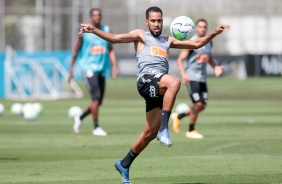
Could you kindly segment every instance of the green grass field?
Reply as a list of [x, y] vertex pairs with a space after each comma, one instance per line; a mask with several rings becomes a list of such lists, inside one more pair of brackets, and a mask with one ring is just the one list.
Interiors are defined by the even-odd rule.
[[[155, 140], [149, 146], [134, 162], [131, 169], [131, 179], [134, 184], [191, 184], [250, 183], [254, 184], [263, 183], [282, 183], [282, 87], [281, 78], [258, 78], [241, 81], [226, 78], [222, 79], [209, 79], [210, 98], [208, 106], [205, 112], [201, 114], [198, 122], [197, 129], [206, 136], [201, 140], [187, 140], [184, 135], [187, 128], [188, 118], [183, 120], [180, 133], [176, 134], [171, 131], [173, 146], [169, 148], [162, 146]], [[120, 176], [113, 166], [115, 161], [122, 158], [128, 151], [133, 142], [143, 129], [145, 116], [144, 101], [138, 94], [136, 89], [135, 80], [126, 78], [108, 82], [106, 97], [100, 113], [100, 123], [104, 129], [108, 131], [109, 137], [95, 137], [91, 135], [92, 125], [91, 117], [86, 117], [81, 135], [75, 135], [72, 131], [73, 122], [67, 116], [67, 111], [70, 106], [77, 105], [84, 107], [90, 102], [87, 96], [83, 99], [77, 99], [54, 101], [45, 101], [41, 102], [44, 106], [44, 113], [38, 120], [30, 122], [25, 120], [21, 117], [12, 117], [8, 110], [0, 117], [0, 183], [53, 183], [63, 184], [67, 183], [92, 184], [120, 184]], [[185, 102], [192, 105], [183, 84], [176, 103]], [[0, 101], [8, 109], [14, 101]]]

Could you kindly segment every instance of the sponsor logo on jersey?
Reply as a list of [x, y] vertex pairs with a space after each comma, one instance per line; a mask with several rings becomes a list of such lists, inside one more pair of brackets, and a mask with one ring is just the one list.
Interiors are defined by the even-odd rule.
[[150, 48], [151, 52], [151, 55], [156, 56], [162, 57], [167, 59], [168, 61], [168, 55], [169, 53], [165, 50], [161, 48], [159, 48], [155, 46], [151, 46]]
[[90, 53], [93, 54], [102, 54], [106, 52], [106, 48], [103, 46], [92, 46], [90, 50]]
[[199, 54], [196, 59], [196, 61], [200, 63], [207, 62], [209, 61], [210, 57], [209, 55], [205, 54]]

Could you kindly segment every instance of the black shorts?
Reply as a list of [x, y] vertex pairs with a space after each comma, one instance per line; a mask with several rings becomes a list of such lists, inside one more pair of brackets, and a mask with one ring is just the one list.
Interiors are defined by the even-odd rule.
[[201, 102], [205, 104], [207, 104], [208, 99], [208, 95], [207, 84], [202, 82], [192, 81], [190, 81], [187, 85], [188, 90], [193, 103]]
[[144, 75], [138, 79], [137, 84], [137, 88], [140, 95], [145, 99], [146, 103], [146, 112], [148, 112], [157, 107], [161, 108], [162, 110], [163, 102], [163, 96], [158, 94], [159, 92], [159, 88], [158, 83], [165, 74], [158, 74], [154, 75], [146, 74]]
[[102, 104], [103, 96], [104, 96], [105, 86], [105, 74], [103, 73], [96, 73], [88, 71], [88, 72], [83, 73], [83, 74], [85, 81], [86, 87], [87, 87], [92, 99], [92, 101], [97, 100], [101, 101], [100, 102], [100, 104]]

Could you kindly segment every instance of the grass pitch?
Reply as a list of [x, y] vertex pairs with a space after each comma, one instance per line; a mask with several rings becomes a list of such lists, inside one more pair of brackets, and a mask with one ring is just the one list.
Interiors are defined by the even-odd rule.
[[[149, 146], [134, 162], [131, 169], [131, 179], [134, 184], [189, 184], [250, 183], [254, 184], [263, 183], [282, 183], [282, 92], [281, 78], [271, 78], [249, 79], [245, 81], [239, 81], [223, 78], [225, 79], [210, 79], [209, 83], [210, 99], [207, 109], [201, 115], [198, 121], [197, 129], [206, 137], [201, 140], [186, 140], [185, 135], [188, 125], [188, 118], [183, 119], [180, 133], [176, 134], [171, 131], [171, 136], [173, 143], [171, 148], [163, 147], [155, 140]], [[115, 184], [120, 183], [120, 176], [113, 166], [115, 161], [122, 158], [128, 151], [133, 142], [143, 129], [145, 116], [144, 102], [136, 90], [135, 79], [119, 79], [108, 82], [106, 97], [100, 113], [100, 124], [110, 135], [106, 137], [93, 137], [91, 133], [92, 127], [91, 117], [85, 118], [81, 135], [74, 135], [72, 131], [73, 122], [67, 116], [67, 111], [70, 106], [77, 105], [84, 107], [89, 103], [89, 98], [42, 102], [44, 106], [44, 113], [37, 121], [27, 121], [20, 117], [12, 117], [8, 110], [0, 117], [0, 183], [53, 183], [63, 184], [67, 183], [94, 184]], [[176, 103], [185, 102], [192, 105], [183, 84]], [[14, 101], [1, 101], [8, 109]]]

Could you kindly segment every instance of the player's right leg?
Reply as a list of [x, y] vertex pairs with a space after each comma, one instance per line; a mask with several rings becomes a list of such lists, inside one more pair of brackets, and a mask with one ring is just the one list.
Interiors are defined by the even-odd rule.
[[204, 110], [208, 99], [207, 94], [207, 90], [206, 83], [203, 83], [195, 81], [189, 81], [191, 82], [187, 85], [190, 95], [190, 96], [194, 105], [193, 106], [190, 110], [190, 114], [189, 112], [190, 118], [189, 128], [188, 131], [186, 133], [186, 137], [189, 138], [194, 138], [198, 139], [199, 138], [203, 138], [203, 135], [199, 133], [199, 132], [195, 130], [195, 127], [199, 113]]
[[84, 110], [83, 114], [74, 118], [75, 122], [74, 127], [73, 126], [75, 134], [80, 132], [80, 128], [82, 124], [82, 120], [89, 114], [91, 113], [93, 118], [93, 127], [94, 127], [93, 131], [93, 135], [102, 136], [106, 136], [107, 134], [99, 125], [98, 121], [99, 107], [101, 105], [104, 93], [105, 83], [104, 73], [96, 73], [89, 71], [88, 71], [84, 73], [84, 80], [87, 88], [90, 94], [92, 101], [85, 111]]
[[180, 88], [180, 81], [176, 78], [170, 75], [164, 75], [158, 83], [159, 90], [159, 94], [164, 96], [163, 99], [163, 107], [161, 124], [160, 129], [158, 133], [157, 138], [160, 142], [162, 144], [166, 146], [170, 146], [172, 145], [169, 134], [168, 129], [168, 124], [171, 112], [172, 109], [175, 102], [176, 96]]
[[147, 146], [153, 139], [155, 139], [157, 134], [160, 127], [162, 109], [157, 107], [147, 112], [146, 113], [146, 122], [144, 130], [141, 134], [136, 140], [133, 144], [132, 147], [128, 153], [123, 159], [116, 162], [115, 165], [116, 169], [118, 170], [122, 177], [122, 183], [125, 184], [130, 184], [129, 171], [131, 165], [134, 160]]

